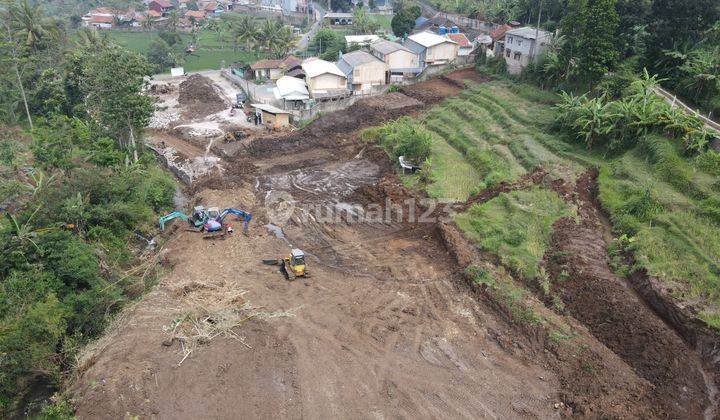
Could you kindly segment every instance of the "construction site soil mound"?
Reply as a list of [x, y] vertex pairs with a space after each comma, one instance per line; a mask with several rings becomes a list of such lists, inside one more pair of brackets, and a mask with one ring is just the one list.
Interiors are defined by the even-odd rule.
[[227, 100], [210, 79], [198, 74], [193, 74], [179, 85], [179, 94], [178, 101], [183, 109], [183, 118], [190, 119], [202, 118], [220, 111], [229, 107]]
[[608, 264], [607, 244], [603, 234], [603, 220], [594, 198], [596, 194], [596, 171], [590, 170], [578, 179], [573, 196], [580, 218], [580, 223], [571, 218], [562, 218], [554, 224], [551, 248], [545, 253], [551, 278], [557, 278], [564, 270], [566, 279], [555, 284], [567, 310], [576, 318], [585, 324], [596, 337], [631, 366], [637, 373], [655, 386], [653, 393], [656, 404], [671, 418], [702, 418], [708, 399], [705, 380], [699, 358], [693, 349], [644, 302], [624, 280], [615, 275]]

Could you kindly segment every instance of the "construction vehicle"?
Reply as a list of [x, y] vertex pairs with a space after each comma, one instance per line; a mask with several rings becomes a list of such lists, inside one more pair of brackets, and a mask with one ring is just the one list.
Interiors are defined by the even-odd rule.
[[243, 132], [239, 130], [234, 130], [236, 131], [231, 131], [227, 133], [226, 134], [224, 140], [225, 143], [233, 142], [241, 140], [244, 136]]
[[206, 223], [209, 218], [209, 211], [205, 210], [204, 206], [195, 206], [190, 217], [180, 211], [174, 211], [160, 218], [159, 223], [161, 231], [164, 230], [165, 224], [174, 219], [178, 218], [187, 222], [191, 226], [198, 228], [202, 227]]
[[227, 208], [220, 212], [219, 212], [218, 208], [213, 207], [213, 208], [208, 209], [208, 220], [203, 225], [203, 229], [205, 232], [204, 238], [208, 239], [220, 237], [221, 238], [225, 236], [228, 232], [228, 227], [224, 220], [230, 213], [243, 221], [243, 232], [247, 235], [249, 223], [252, 219], [252, 215], [250, 213], [234, 208]]
[[306, 267], [305, 255], [302, 250], [295, 248], [291, 250], [289, 257], [282, 259], [266, 259], [261, 261], [267, 265], [275, 265], [280, 266], [280, 272], [285, 276], [287, 280], [290, 280], [290, 274], [293, 278], [302, 277], [309, 277], [309, 273]]

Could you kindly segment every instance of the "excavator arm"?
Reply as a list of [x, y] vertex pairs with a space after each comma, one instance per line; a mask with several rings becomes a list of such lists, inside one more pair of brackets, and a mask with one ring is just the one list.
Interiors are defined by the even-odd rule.
[[166, 223], [173, 219], [178, 218], [179, 218], [187, 222], [189, 219], [189, 217], [183, 213], [179, 211], [174, 211], [164, 216], [159, 219], [159, 223], [161, 231], [163, 231]]
[[238, 217], [243, 219], [243, 232], [247, 233], [249, 223], [252, 219], [252, 215], [249, 213], [238, 209], [232, 208], [225, 208], [221, 213], [216, 220], [222, 223], [224, 219], [228, 214], [232, 214]]

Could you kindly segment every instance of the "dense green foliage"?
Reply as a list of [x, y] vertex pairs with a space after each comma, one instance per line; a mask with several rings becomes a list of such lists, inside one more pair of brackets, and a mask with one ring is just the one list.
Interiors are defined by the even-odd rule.
[[673, 108], [657, 95], [654, 90], [658, 82], [645, 73], [645, 76], [632, 82], [620, 98], [613, 100], [603, 95], [591, 98], [587, 94], [579, 97], [563, 93], [563, 102], [557, 105], [558, 109], [556, 124], [562, 129], [567, 130], [570, 135], [581, 139], [589, 149], [599, 143], [610, 151], [616, 151], [633, 147], [650, 133], [655, 132], [668, 134], [679, 140], [687, 152], [705, 152], [713, 135], [697, 117], [688, 115], [679, 108]]
[[415, 21], [421, 14], [421, 8], [417, 5], [408, 5], [397, 9], [396, 7], [395, 13], [391, 21], [391, 27], [394, 34], [399, 37], [403, 37], [411, 34], [412, 30], [415, 25]]
[[414, 123], [409, 117], [403, 117], [399, 119], [376, 128], [370, 129], [364, 133], [364, 138], [375, 140], [384, 148], [396, 159], [401, 155], [411, 161], [421, 163], [425, 161], [430, 154], [431, 142], [431, 134], [422, 126]]
[[[146, 242], [137, 238], [152, 236], [157, 215], [171, 207], [175, 186], [170, 176], [156, 167], [153, 158], [141, 146], [142, 131], [154, 109], [151, 98], [141, 94], [151, 67], [143, 57], [90, 32], [82, 33], [73, 47], [65, 43], [63, 34], [50, 36], [41, 14], [35, 29], [22, 24], [22, 6], [11, 5], [5, 32], [8, 42], [2, 47], [11, 54], [3, 64], [15, 72], [15, 82], [3, 87], [10, 93], [27, 99], [27, 117], [20, 126], [10, 126], [19, 119], [18, 108], [25, 108], [24, 100], [7, 108], [0, 131], [0, 207], [4, 211], [0, 223], [0, 358], [0, 418], [29, 408], [19, 403], [38, 403], [31, 398], [43, 397], [41, 390], [59, 386], [81, 346], [102, 332], [110, 317], [126, 302], [144, 292], [153, 280], [153, 269], [135, 275], [132, 268], [142, 261], [138, 257]], [[64, 418], [72, 411], [65, 400], [61, 398], [41, 412], [48, 418]]]
[[333, 62], [338, 61], [339, 52], [347, 52], [347, 45], [344, 36], [338, 32], [328, 28], [323, 28], [317, 31], [310, 44], [310, 48], [323, 59]]

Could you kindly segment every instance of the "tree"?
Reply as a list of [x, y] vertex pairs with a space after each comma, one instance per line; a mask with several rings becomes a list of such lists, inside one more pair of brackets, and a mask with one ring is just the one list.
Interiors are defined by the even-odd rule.
[[324, 28], [317, 31], [312, 41], [312, 47], [314, 50], [321, 58], [333, 61], [337, 59], [339, 51], [345, 51], [345, 39], [337, 32], [328, 28]]
[[148, 61], [156, 66], [159, 72], [161, 72], [175, 64], [171, 54], [172, 51], [169, 45], [163, 39], [158, 37], [151, 44], [147, 56]]
[[24, 50], [25, 45], [16, 38], [14, 29], [11, 25], [12, 12], [12, 8], [8, 8], [2, 16], [3, 26], [3, 38], [1, 46], [2, 48], [2, 61], [8, 61], [15, 76], [15, 80], [23, 102], [30, 129], [33, 130], [33, 123], [29, 108], [28, 101], [24, 85], [22, 74], [29, 61], [26, 57], [26, 53]]
[[395, 35], [399, 37], [403, 37], [409, 34], [412, 30], [414, 28], [416, 19], [420, 16], [421, 12], [418, 6], [412, 6], [410, 7], [400, 9], [393, 17], [391, 21], [391, 27]]
[[168, 14], [167, 26], [171, 32], [176, 32], [179, 24], [179, 19], [180, 19], [177, 11], [173, 9]]
[[231, 23], [231, 29], [233, 36], [233, 42], [235, 51], [238, 43], [243, 44], [246, 50], [250, 50], [252, 45], [256, 43], [258, 39], [258, 30], [255, 19], [249, 15], [243, 15]]
[[615, 7], [616, 0], [588, 0], [583, 16], [584, 24], [579, 41], [580, 47], [579, 54], [581, 71], [591, 81], [596, 81], [616, 65], [618, 58], [615, 35], [617, 31], [619, 20]]
[[276, 35], [273, 40], [272, 50], [274, 54], [277, 58], [281, 58], [287, 55], [293, 48], [295, 46], [296, 38], [291, 26], [283, 25], [281, 29], [277, 31]]
[[139, 133], [146, 125], [153, 112], [153, 100], [141, 92], [146, 83], [144, 77], [152, 75], [152, 68], [145, 58], [138, 54], [117, 46], [110, 46], [95, 57], [90, 57], [84, 75], [84, 91], [87, 97], [87, 103], [90, 115], [114, 137], [119, 140], [121, 147], [126, 147], [132, 154], [134, 162], [138, 161], [138, 151], [136, 138]]

